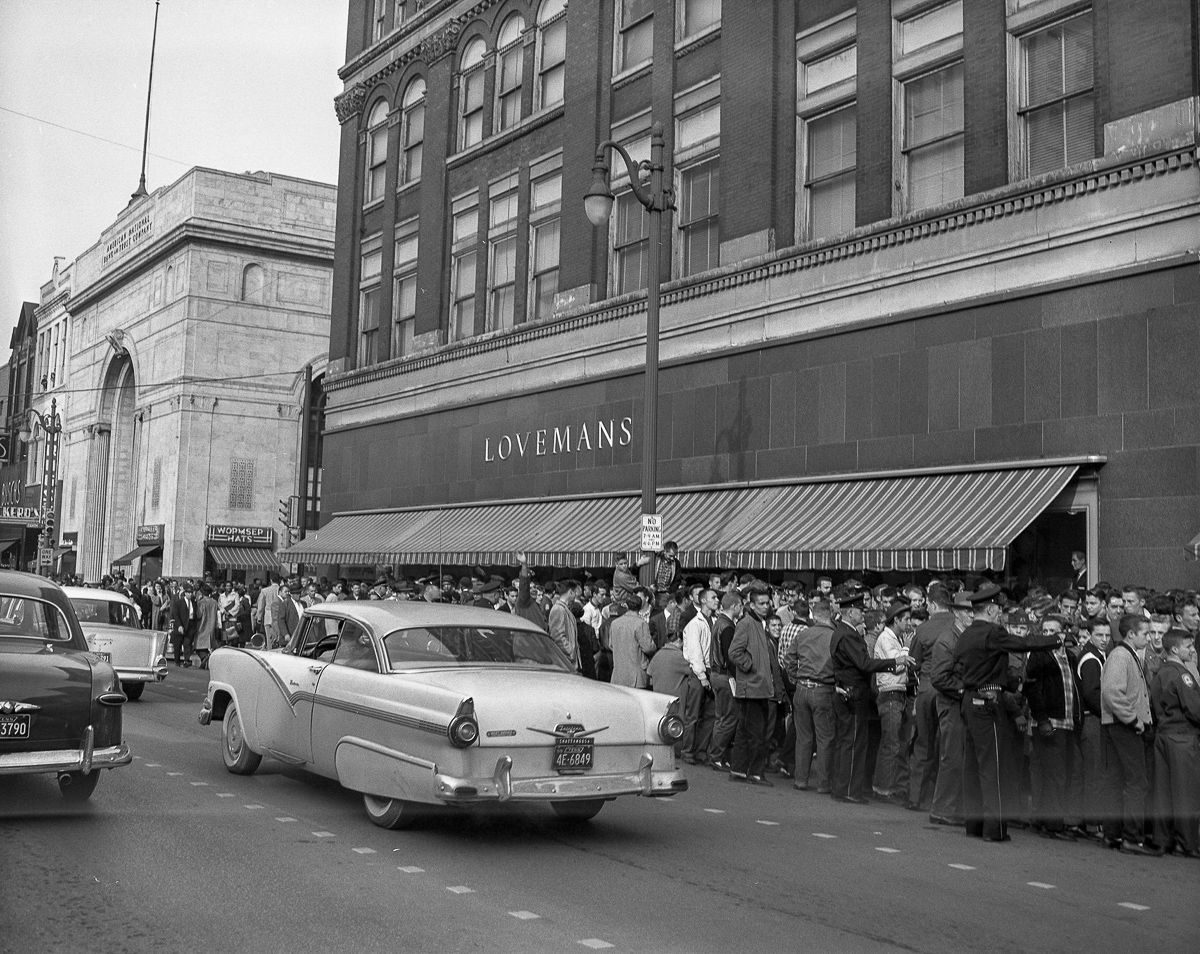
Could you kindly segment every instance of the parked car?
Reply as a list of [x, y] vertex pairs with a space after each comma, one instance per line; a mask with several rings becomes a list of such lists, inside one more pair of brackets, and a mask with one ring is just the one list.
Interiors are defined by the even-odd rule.
[[582, 821], [596, 816], [605, 802], [622, 795], [671, 796], [687, 789], [687, 780], [676, 767], [673, 747], [683, 729], [674, 697], [587, 680], [579, 675], [546, 632], [517, 616], [484, 609], [428, 603], [375, 601], [325, 603], [309, 607], [287, 646], [279, 651], [220, 648], [210, 658], [210, 685], [200, 713], [200, 724], [222, 721], [221, 755], [230, 773], [251, 774], [266, 755], [332, 779], [361, 794], [368, 818], [379, 827], [400, 828], [410, 824], [422, 805], [466, 806], [502, 802], [546, 802], [563, 819]]
[[167, 637], [165, 633], [142, 629], [137, 608], [129, 598], [118, 592], [103, 589], [79, 587], [64, 587], [83, 629], [89, 648], [115, 669], [120, 680], [122, 690], [130, 700], [139, 700], [147, 683], [165, 680], [167, 675], [166, 650]]
[[102, 770], [129, 764], [133, 758], [122, 734], [122, 706], [126, 700], [114, 668], [90, 650], [69, 599], [61, 587], [44, 578], [14, 571], [0, 571], [0, 775], [56, 774], [64, 798], [82, 802], [92, 795]]

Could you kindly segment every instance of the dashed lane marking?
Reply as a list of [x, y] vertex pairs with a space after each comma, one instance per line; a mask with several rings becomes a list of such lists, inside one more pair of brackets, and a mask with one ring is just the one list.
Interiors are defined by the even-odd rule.
[[1033, 887], [1047, 890], [1056, 888], [1056, 886], [1052, 884], [1030, 881], [1032, 882], [1027, 882], [1027, 885]]
[[411, 874], [420, 873], [424, 873], [425, 869], [415, 866], [398, 866], [398, 870], [402, 872]]
[[1134, 911], [1143, 911], [1150, 910], [1148, 906], [1138, 904], [1130, 902], [1121, 902], [1117, 905]]
[[900, 853], [900, 850], [895, 848], [883, 847], [876, 846], [875, 850], [882, 853]]
[[950, 863], [948, 866], [955, 869], [965, 871], [972, 871], [977, 869], [973, 866], [956, 863]]
[[190, 784], [195, 787], [205, 787], [209, 785], [209, 783], [202, 781], [192, 781]]
[[264, 806], [260, 804], [247, 804], [243, 807], [248, 810], [260, 810], [264, 808]]
[[235, 793], [230, 793], [225, 792], [221, 793], [216, 793], [217, 797], [222, 798], [230, 798], [235, 797]]
[[452, 886], [447, 886], [446, 890], [455, 894], [460, 894], [475, 893], [473, 888], [463, 885], [456, 885]]
[[362, 855], [375, 854], [376, 850], [372, 848], [368, 847], [356, 847], [351, 850], [358, 854]]
[[832, 834], [817, 832], [812, 833], [813, 837], [824, 839], [836, 839], [838, 836]]
[[274, 818], [274, 820], [281, 823], [288, 823], [295, 822], [298, 820], [296, 818], [287, 816], [282, 816]]
[[179, 772], [167, 772], [167, 777], [178, 777], [183, 775], [185, 773]]
[[764, 820], [756, 820], [756, 823], [765, 826], [779, 826], [780, 823], [774, 821]]
[[525, 920], [540, 919], [540, 915], [526, 910], [519, 910], [507, 912], [510, 916], [519, 920]]
[[145, 763], [145, 767], [152, 768], [156, 768], [161, 767], [161, 763]]
[[706, 808], [702, 809], [707, 813], [718, 814], [725, 814], [726, 810], [719, 809], [713, 808]]
[[586, 939], [581, 939], [578, 943], [583, 946], [593, 949], [604, 949], [611, 948], [615, 945], [597, 938], [588, 938]]
[[334, 833], [327, 831], [314, 831], [311, 833], [314, 837], [323, 838], [330, 838], [335, 837]]

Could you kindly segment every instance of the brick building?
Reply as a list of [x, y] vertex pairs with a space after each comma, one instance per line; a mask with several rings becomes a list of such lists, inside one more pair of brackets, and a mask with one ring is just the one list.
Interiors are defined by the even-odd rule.
[[1090, 579], [1194, 587], [1200, 576], [1186, 549], [1200, 529], [1200, 205], [1197, 6], [1187, 0], [745, 0], [603, 0], [593, 3], [350, 0], [345, 89], [335, 104], [342, 131], [326, 420], [323, 528], [291, 553], [308, 564], [507, 564], [518, 547], [545, 564], [600, 566], [637, 545], [649, 222], [615, 162], [616, 207], [608, 229], [593, 229], [582, 208], [598, 141], [612, 138], [646, 159], [651, 122], [662, 123], [676, 208], [663, 231], [658, 507], [686, 565], [767, 570], [985, 568], [1053, 583], [1067, 579], [1071, 549], [1088, 554]]

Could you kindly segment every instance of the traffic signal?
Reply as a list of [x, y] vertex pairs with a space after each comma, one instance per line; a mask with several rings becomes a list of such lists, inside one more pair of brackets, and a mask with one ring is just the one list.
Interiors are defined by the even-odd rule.
[[279, 518], [280, 522], [285, 528], [290, 526], [289, 518], [290, 516], [290, 504], [289, 499], [283, 498], [279, 500]]
[[55, 517], [52, 511], [45, 514], [43, 521], [43, 528], [45, 536], [48, 542], [53, 540], [55, 528]]

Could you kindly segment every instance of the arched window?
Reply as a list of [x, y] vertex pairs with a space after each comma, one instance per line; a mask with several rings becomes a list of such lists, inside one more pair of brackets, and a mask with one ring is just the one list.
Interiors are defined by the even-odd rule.
[[264, 280], [264, 273], [262, 267], [256, 264], [248, 264], [243, 271], [240, 297], [242, 301], [258, 304], [263, 304]]
[[516, 125], [521, 120], [523, 75], [523, 41], [524, 21], [520, 15], [514, 13], [504, 21], [500, 31], [497, 46], [497, 60], [495, 89], [496, 109], [494, 129], [498, 132]]
[[400, 178], [402, 183], [408, 183], [420, 179], [422, 170], [426, 86], [425, 79], [417, 78], [409, 83], [402, 100], [402, 152]]
[[387, 123], [388, 105], [385, 100], [380, 100], [371, 109], [367, 123], [366, 164], [364, 202], [371, 202], [383, 196], [386, 171], [387, 149]]
[[566, 54], [566, 0], [544, 0], [537, 16], [537, 51], [536, 108], [546, 108], [562, 102], [564, 97], [565, 62]]
[[463, 149], [482, 141], [484, 134], [483, 124], [484, 110], [484, 71], [483, 64], [486, 48], [483, 40], [477, 38], [467, 45], [462, 56], [460, 67], [459, 101], [460, 105], [459, 148]]

